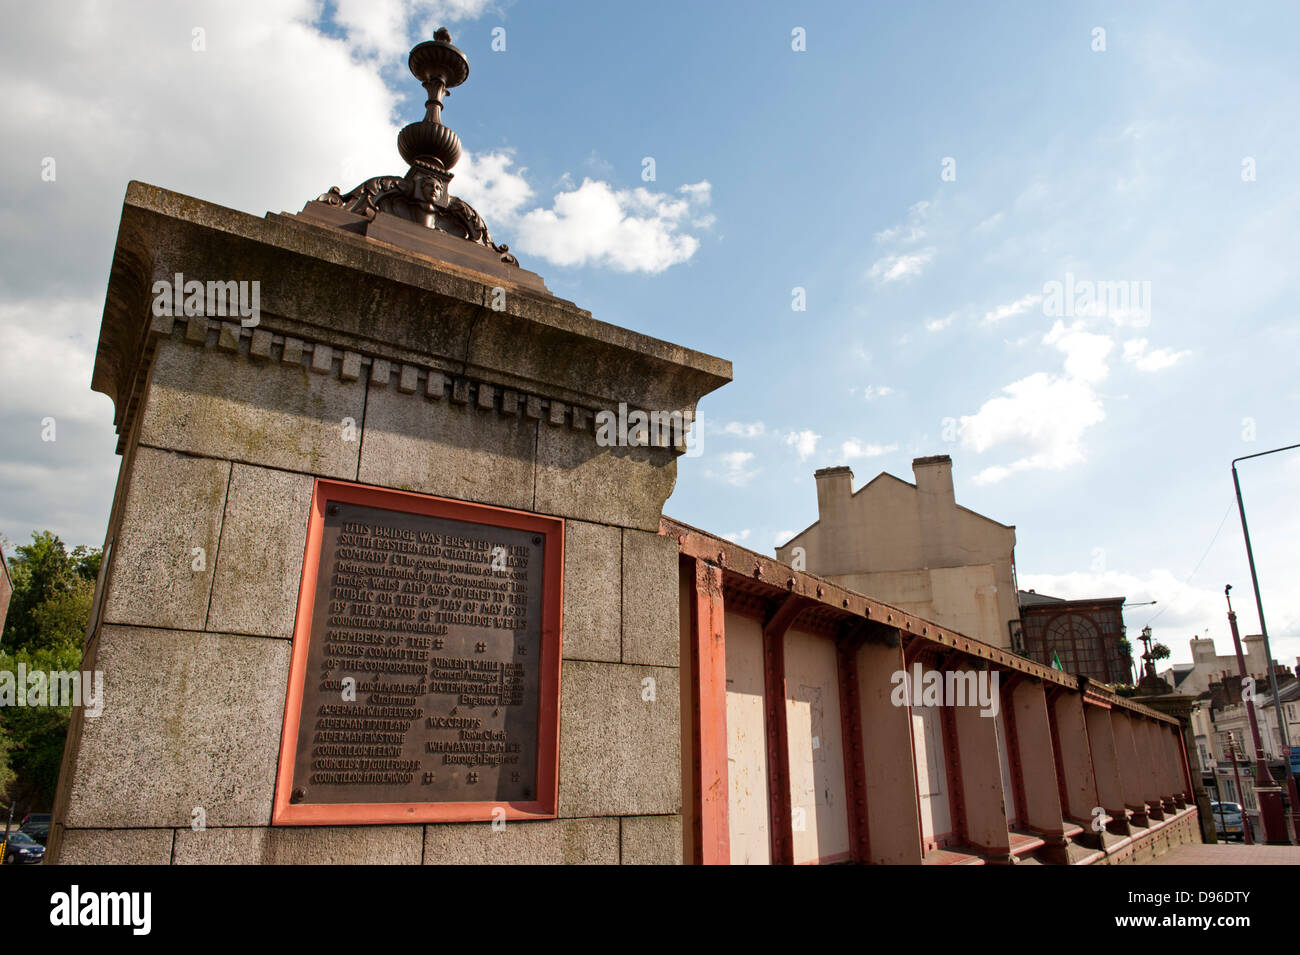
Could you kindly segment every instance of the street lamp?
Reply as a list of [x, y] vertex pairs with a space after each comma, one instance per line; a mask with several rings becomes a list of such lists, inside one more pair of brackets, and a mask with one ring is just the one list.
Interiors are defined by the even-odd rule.
[[1256, 760], [1255, 788], [1264, 842], [1278, 844], [1288, 844], [1289, 840], [1282, 789], [1276, 785], [1266, 761], [1253, 701], [1254, 694], [1246, 692], [1248, 676], [1235, 614], [1230, 603], [1231, 585], [1226, 585], [1225, 591], [1228, 607], [1228, 618], [1243, 688], [1242, 699], [1248, 718]]
[[1264, 616], [1260, 591], [1237, 469], [1237, 462], [1299, 448], [1300, 443], [1236, 458], [1232, 462], [1232, 473], [1257, 608], [1259, 623], [1264, 643], [1265, 660], [1282, 743], [1287, 757], [1284, 762], [1286, 784], [1284, 792], [1289, 798], [1293, 828], [1300, 837], [1300, 808], [1297, 804], [1297, 790], [1290, 757], [1290, 742], [1288, 729], [1280, 701], [1270, 642]]

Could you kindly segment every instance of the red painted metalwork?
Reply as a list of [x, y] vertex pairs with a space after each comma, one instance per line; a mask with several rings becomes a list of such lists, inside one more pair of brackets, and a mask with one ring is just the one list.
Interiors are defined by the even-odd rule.
[[857, 668], [856, 653], [862, 642], [861, 635], [846, 636], [837, 642], [837, 668], [840, 690], [840, 708], [846, 787], [846, 796], [852, 861], [859, 863], [870, 861], [868, 810], [866, 798], [866, 777]]
[[[1083, 832], [1068, 818], [1070, 802], [1055, 704], [1061, 692], [1081, 693], [1085, 703], [1178, 727], [1177, 719], [1119, 696], [1101, 686], [972, 639], [672, 519], [663, 518], [659, 533], [676, 538], [680, 555], [706, 566], [708, 578], [721, 583], [721, 597], [709, 600], [708, 614], [736, 613], [762, 620], [769, 820], [772, 862], [785, 865], [794, 861], [784, 636], [797, 617], [802, 617], [801, 630], [837, 641], [837, 669], [851, 850], [848, 859], [869, 860], [870, 831], [865, 796], [865, 749], [861, 724], [860, 690], [854, 658], [857, 647], [842, 638], [876, 630], [898, 637], [899, 663], [908, 671], [915, 661], [932, 670], [950, 655], [960, 662], [999, 669], [1007, 700], [1016, 679], [1033, 678], [1043, 682], [1063, 817], [1061, 839]], [[921, 849], [928, 864], [947, 843], [969, 838], [961, 757], [952, 709], [941, 708], [940, 726], [952, 832], [933, 835]], [[1007, 798], [1014, 800], [1016, 821], [1027, 824], [1024, 766], [1013, 707], [1008, 706], [1005, 728], [1013, 787]], [[704, 648], [692, 643], [691, 652], [700, 680], [691, 683], [698, 728], [710, 722], [705, 713], [718, 707], [718, 685], [711, 688], [712, 704], [704, 696], [708, 682]], [[697, 761], [699, 837], [711, 816], [704, 804], [705, 747], [700, 739]], [[916, 768], [912, 768], [918, 831], [922, 831]], [[917, 745], [911, 718], [907, 719], [914, 763]], [[690, 626], [699, 635], [706, 631], [696, 615]], [[697, 586], [692, 615], [703, 612]], [[725, 710], [725, 653], [720, 697]], [[720, 846], [705, 835], [696, 844]], [[1016, 841], [1017, 853], [1032, 843]], [[817, 862], [843, 861], [838, 855]], [[715, 724], [725, 727], [725, 711]], [[970, 856], [971, 863], [988, 861]], [[715, 821], [726, 817], [718, 810]]]
[[1072, 819], [1069, 812], [1071, 804], [1065, 768], [1061, 752], [1060, 737], [1055, 703], [1058, 696], [1061, 691], [1061, 687], [1050, 687], [1046, 694], [1046, 706], [1057, 778], [1059, 799], [1064, 819]]
[[1022, 760], [1019, 743], [1013, 693], [1015, 687], [1024, 678], [1017, 673], [1001, 684], [1000, 691], [1000, 701], [1006, 746], [1008, 751], [1008, 766], [1012, 781], [1012, 791], [1010, 795], [1013, 801], [1012, 811], [1009, 815], [1009, 825], [1028, 826], [1027, 802], [1024, 787]]
[[690, 560], [692, 580], [690, 651], [692, 666], [691, 681], [694, 736], [692, 740], [694, 803], [694, 863], [699, 864], [730, 864], [728, 753], [727, 747], [724, 607], [721, 569], [698, 559]]
[[787, 720], [787, 695], [785, 677], [785, 634], [796, 618], [810, 604], [806, 599], [792, 594], [785, 598], [763, 628], [763, 642], [765, 689], [765, 720], [769, 784], [768, 789], [769, 825], [772, 864], [793, 864], [793, 822], [792, 818]]
[[[272, 825], [336, 825], [488, 821], [501, 816], [518, 820], [556, 818], [558, 802], [558, 755], [563, 575], [564, 519], [467, 502], [317, 478], [313, 492], [293, 642], [272, 817]], [[490, 802], [350, 804], [293, 804], [290, 800], [325, 513], [328, 502], [337, 502], [528, 531], [545, 537], [541, 645], [537, 799], [532, 801]]]
[[[1019, 672], [1043, 680], [1045, 685], [1080, 690], [1080, 682], [1076, 677], [943, 627], [804, 571], [795, 570], [788, 565], [665, 516], [660, 523], [660, 533], [677, 539], [680, 553], [719, 565], [724, 570], [724, 581], [740, 578], [752, 584], [757, 581], [773, 593], [796, 595], [831, 609], [845, 620], [863, 618], [897, 629], [906, 641], [918, 638], [928, 643], [989, 662], [1008, 673]], [[1176, 719], [1093, 685], [1091, 689], [1097, 697], [1113, 706], [1172, 725], [1177, 725]]]
[[1192, 775], [1185, 745], [1185, 739], [1181, 727], [1176, 727], [1174, 731], [1178, 743], [1177, 748], [1183, 772], [1185, 788], [1183, 795], [1185, 800], [1189, 803], [1195, 803], [1195, 791], [1192, 780]]
[[[951, 822], [951, 839], [961, 843], [969, 843], [969, 837], [965, 809], [964, 786], [959, 741], [955, 721], [955, 714], [952, 706], [939, 707], [940, 712], [945, 766], [949, 788], [949, 810]], [[942, 846], [943, 841], [936, 833], [935, 841]]]

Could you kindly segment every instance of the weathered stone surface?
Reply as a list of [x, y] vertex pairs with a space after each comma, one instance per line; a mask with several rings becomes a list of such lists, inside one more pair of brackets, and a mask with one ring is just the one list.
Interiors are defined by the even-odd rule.
[[288, 638], [292, 636], [314, 479], [306, 475], [235, 464], [232, 469], [212, 595], [206, 630]]
[[348, 827], [216, 828], [210, 827], [202, 831], [178, 830], [176, 837], [175, 860], [177, 864], [254, 864], [287, 865], [421, 864], [423, 828], [419, 826], [356, 826]]
[[341, 379], [345, 381], [353, 381], [360, 378], [362, 367], [362, 356], [355, 352], [349, 351], [345, 351], [340, 372]]
[[241, 327], [238, 323], [230, 322], [222, 322], [219, 330], [217, 347], [224, 350], [238, 351], [241, 333]]
[[195, 630], [204, 628], [221, 530], [223, 506], [231, 467], [229, 463], [142, 447], [137, 449], [121, 524], [113, 549], [111, 573], [103, 618], [107, 622]]
[[682, 817], [678, 815], [624, 817], [621, 821], [621, 862], [625, 865], [676, 865], [682, 863], [683, 842], [682, 837]]
[[332, 371], [333, 357], [333, 350], [330, 346], [318, 343], [313, 347], [310, 367], [312, 372], [319, 374], [328, 374]]
[[84, 719], [79, 751], [71, 767], [71, 785], [65, 825], [71, 828], [130, 827], [190, 827], [194, 808], [203, 808], [208, 826], [269, 825], [288, 671], [290, 642], [276, 639], [105, 625], [97, 638], [92, 668], [104, 671], [103, 715]]
[[[679, 813], [681, 805], [679, 675], [676, 669], [568, 661], [563, 663], [559, 815], [564, 817]], [[651, 688], [645, 679], [653, 679], [653, 701], [643, 700]]]
[[58, 863], [64, 865], [168, 865], [171, 861], [174, 829], [66, 829], [63, 834]]
[[621, 598], [619, 587], [621, 559], [621, 532], [620, 528], [571, 520], [565, 523], [565, 552], [562, 655], [567, 659], [619, 662]]
[[314, 374], [300, 363], [254, 363], [238, 355], [166, 341], [160, 344], [140, 437], [142, 444], [325, 476], [355, 479], [359, 442], [343, 440], [343, 419], [362, 420], [366, 388], [359, 382], [345, 382], [331, 374]]
[[475, 408], [472, 404], [459, 404], [428, 400], [420, 396], [402, 394], [393, 389], [371, 390], [366, 407], [365, 435], [358, 478], [361, 482], [507, 507], [532, 509], [536, 425]]
[[664, 502], [672, 492], [676, 474], [676, 461], [673, 453], [666, 449], [598, 446], [592, 434], [564, 428], [544, 426], [538, 432], [537, 457], [536, 510], [592, 522], [615, 524], [651, 531], [657, 530]]
[[431, 825], [426, 828], [424, 864], [617, 864], [619, 860], [619, 820], [615, 818], [585, 818], [505, 823], [504, 828], [494, 829], [489, 822], [449, 825]]
[[252, 332], [249, 354], [256, 358], [269, 359], [273, 342], [273, 336], [270, 331], [258, 328]]
[[622, 663], [678, 667], [680, 654], [680, 626], [678, 600], [678, 547], [675, 539], [652, 533], [627, 529], [623, 533], [622, 611]]
[[557, 298], [520, 289], [509, 294], [503, 313], [484, 308], [491, 289], [471, 273], [359, 236], [281, 215], [259, 218], [134, 181], [127, 188], [92, 386], [119, 404], [115, 420], [120, 436], [132, 433], [128, 400], [135, 378], [134, 360], [144, 328], [139, 304], [155, 278], [170, 280], [175, 272], [200, 274], [220, 261], [224, 274], [256, 276], [261, 283], [262, 324], [276, 332], [351, 347], [358, 336], [390, 345], [399, 361], [433, 354], [454, 362], [472, 377], [485, 371], [499, 384], [524, 391], [547, 382], [550, 397], [590, 407], [616, 407], [619, 401], [649, 409], [689, 409], [703, 395], [731, 380], [730, 363], [593, 319], [589, 313]]

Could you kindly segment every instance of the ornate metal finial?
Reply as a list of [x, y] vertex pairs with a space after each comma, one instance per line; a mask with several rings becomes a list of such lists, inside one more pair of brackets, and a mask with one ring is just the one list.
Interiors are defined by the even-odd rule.
[[464, 83], [470, 74], [467, 56], [452, 44], [449, 30], [439, 27], [433, 39], [419, 43], [411, 50], [408, 62], [411, 73], [421, 82], [427, 94], [425, 118], [404, 127], [397, 137], [398, 152], [410, 168], [404, 177], [386, 176], [373, 177], [344, 195], [336, 185], [315, 200], [373, 220], [381, 214], [393, 215], [429, 228], [464, 238], [497, 254], [501, 263], [518, 266], [518, 262], [505, 245], [494, 243], [482, 218], [471, 206], [448, 192], [454, 166], [462, 155], [459, 135], [442, 123], [443, 100], [449, 90]]
[[428, 95], [425, 119], [407, 126], [398, 135], [398, 149], [403, 159], [412, 167], [423, 165], [431, 169], [450, 170], [457, 162], [461, 153], [460, 140], [456, 133], [441, 123], [443, 99], [449, 90], [465, 82], [469, 74], [469, 63], [464, 53], [451, 44], [450, 33], [441, 27], [434, 35], [434, 40], [422, 42], [412, 49], [408, 63], [411, 72], [422, 84]]

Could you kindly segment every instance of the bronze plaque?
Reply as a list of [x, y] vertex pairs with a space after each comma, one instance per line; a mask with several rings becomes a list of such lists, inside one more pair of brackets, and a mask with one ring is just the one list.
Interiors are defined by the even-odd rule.
[[[295, 679], [302, 679], [289, 781], [282, 752], [281, 785], [289, 784], [287, 821], [317, 821], [301, 812], [312, 807], [353, 807], [348, 822], [439, 817], [436, 811], [417, 810], [442, 804], [513, 804], [531, 816], [553, 811], [553, 772], [539, 761], [555, 758], [549, 724], [557, 722], [558, 699], [543, 699], [545, 677], [558, 659], [558, 647], [544, 646], [544, 613], [558, 611], [559, 593], [547, 594], [548, 539], [560, 542], [554, 519], [418, 496], [356, 488], [353, 495], [318, 495], [319, 519], [308, 552], [317, 547], [314, 583], [305, 574], [303, 600], [311, 583], [310, 615], [300, 605], [299, 630], [308, 622], [305, 644], [295, 646]], [[371, 819], [362, 807], [401, 806], [404, 813]], [[391, 501], [403, 505], [420, 501], [426, 514], [373, 505]], [[459, 515], [478, 511], [498, 524], [463, 519]], [[486, 812], [470, 812], [447, 818], [491, 818]]]

